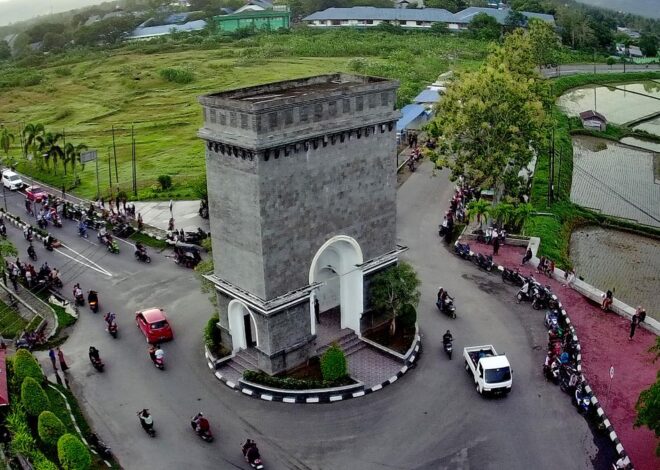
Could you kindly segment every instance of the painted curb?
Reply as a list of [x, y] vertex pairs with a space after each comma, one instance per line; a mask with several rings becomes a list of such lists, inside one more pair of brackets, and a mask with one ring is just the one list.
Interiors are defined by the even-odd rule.
[[220, 381], [228, 387], [247, 396], [258, 399], [270, 402], [276, 402], [296, 404], [330, 404], [350, 399], [362, 397], [381, 390], [397, 381], [411, 369], [416, 366], [416, 362], [421, 354], [422, 350], [421, 345], [421, 339], [418, 334], [416, 339], [416, 343], [413, 349], [413, 353], [403, 366], [394, 376], [383, 382], [363, 390], [341, 393], [333, 392], [331, 388], [327, 392], [319, 394], [317, 389], [314, 393], [307, 394], [303, 391], [297, 391], [296, 395], [289, 394], [287, 390], [282, 389], [276, 390], [269, 390], [268, 393], [264, 393], [240, 382], [236, 383], [228, 379], [216, 370], [216, 365], [219, 360], [214, 358], [206, 346], [204, 355], [208, 366], [211, 370], [215, 370], [214, 376]]

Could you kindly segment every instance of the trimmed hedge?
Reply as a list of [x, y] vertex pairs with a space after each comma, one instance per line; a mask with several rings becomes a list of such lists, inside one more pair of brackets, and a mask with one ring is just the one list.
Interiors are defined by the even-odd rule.
[[45, 392], [39, 383], [33, 377], [27, 377], [23, 382], [21, 388], [21, 401], [25, 408], [26, 413], [31, 416], [38, 416], [49, 408], [50, 404], [49, 400]]
[[72, 434], [67, 433], [60, 437], [57, 443], [58, 455], [61, 467], [65, 470], [86, 470], [90, 468], [91, 464], [91, 456], [88, 450], [82, 442], [77, 437]]
[[328, 382], [333, 382], [339, 380], [347, 375], [347, 362], [343, 350], [336, 344], [332, 344], [325, 352], [322, 356], [320, 362], [321, 370], [324, 380]]
[[15, 353], [14, 366], [14, 375], [17, 385], [21, 385], [26, 377], [31, 377], [38, 381], [42, 381], [44, 376], [43, 372], [37, 361], [31, 353], [24, 349], [20, 349]]
[[220, 345], [220, 331], [216, 325], [219, 320], [219, 316], [215, 313], [207, 322], [204, 331], [204, 338], [206, 346], [210, 349], [215, 350], [216, 347]]
[[66, 428], [60, 419], [51, 411], [44, 411], [39, 415], [38, 422], [38, 433], [41, 440], [47, 445], [55, 447], [60, 437], [66, 433]]
[[314, 380], [297, 379], [295, 378], [271, 376], [261, 371], [245, 370], [242, 377], [247, 381], [266, 386], [275, 388], [291, 390], [301, 390], [327, 388], [338, 387], [355, 383], [348, 375], [338, 380], [333, 382]]

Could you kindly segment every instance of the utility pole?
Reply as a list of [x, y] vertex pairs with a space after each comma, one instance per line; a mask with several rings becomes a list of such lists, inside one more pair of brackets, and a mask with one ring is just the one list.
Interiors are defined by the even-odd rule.
[[118, 177], [117, 160], [116, 149], [115, 141], [115, 137], [114, 124], [112, 127], [112, 135], [113, 149], [115, 168], [116, 182], [118, 183], [119, 182]]
[[136, 157], [136, 144], [134, 134], [134, 125], [132, 125], [131, 132], [132, 159], [132, 187], [134, 196], [137, 196], [137, 180]]
[[596, 51], [594, 47], [593, 52], [593, 68], [594, 72], [592, 73], [596, 74]]
[[112, 197], [113, 193], [112, 189], [112, 185], [111, 166], [111, 158], [110, 149], [108, 146], [108, 163], [109, 181], [110, 197]]
[[101, 198], [100, 197], [100, 187], [99, 172], [98, 155], [96, 159], [95, 157], [96, 172], [97, 190], [97, 199]]

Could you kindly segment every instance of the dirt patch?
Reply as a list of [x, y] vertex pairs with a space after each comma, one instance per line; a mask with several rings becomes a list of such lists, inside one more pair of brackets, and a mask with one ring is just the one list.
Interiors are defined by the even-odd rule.
[[412, 344], [414, 339], [414, 332], [404, 331], [403, 328], [398, 327], [394, 335], [390, 335], [388, 322], [363, 333], [363, 336], [370, 340], [395, 351], [401, 354], [405, 354], [408, 351]]

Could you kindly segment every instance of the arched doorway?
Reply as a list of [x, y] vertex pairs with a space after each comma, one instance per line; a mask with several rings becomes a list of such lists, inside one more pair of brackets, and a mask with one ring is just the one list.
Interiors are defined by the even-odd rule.
[[[325, 311], [338, 306], [341, 312], [341, 328], [348, 328], [360, 335], [360, 320], [363, 309], [363, 274], [359, 267], [363, 262], [363, 256], [359, 244], [351, 237], [340, 235], [330, 239], [319, 249], [313, 259], [310, 270], [309, 279], [310, 284], [321, 282], [322, 284], [314, 294], [319, 301], [321, 311]], [[312, 307], [312, 333], [315, 334], [315, 320]]]
[[242, 349], [246, 349], [254, 346], [258, 346], [258, 333], [253, 315], [247, 306], [239, 300], [232, 300], [228, 306], [228, 315], [229, 331], [232, 337], [232, 352], [236, 352]]

